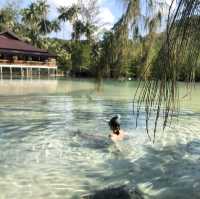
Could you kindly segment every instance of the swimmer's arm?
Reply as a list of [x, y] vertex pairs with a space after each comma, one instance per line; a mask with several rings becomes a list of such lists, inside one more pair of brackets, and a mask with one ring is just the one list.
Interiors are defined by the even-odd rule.
[[122, 131], [123, 133], [123, 140], [128, 140], [130, 138], [130, 134], [129, 136], [128, 133], [124, 131]]

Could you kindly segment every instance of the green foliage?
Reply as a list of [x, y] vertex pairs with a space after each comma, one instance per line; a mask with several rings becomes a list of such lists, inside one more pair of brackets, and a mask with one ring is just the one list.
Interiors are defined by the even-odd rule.
[[45, 35], [54, 31], [59, 31], [60, 29], [59, 25], [59, 21], [55, 19], [51, 21], [48, 19], [49, 11], [50, 6], [48, 5], [46, 1], [40, 0], [37, 1], [32, 3], [28, 7], [21, 10], [21, 17], [22, 15], [21, 22], [22, 26], [21, 27], [21, 33], [25, 39], [26, 37], [32, 44], [42, 48], [42, 44], [41, 41]]
[[48, 51], [50, 52], [56, 55], [57, 55], [57, 62], [59, 65], [59, 69], [68, 73], [71, 71], [72, 67], [71, 59], [70, 48], [70, 43], [59, 39], [48, 39], [43, 42], [43, 48], [50, 50]]
[[18, 16], [19, 12], [18, 14], [18, 9], [10, 3], [9, 2], [6, 6], [0, 9], [0, 32], [5, 30], [8, 29], [12, 30], [13, 31], [18, 29], [18, 24], [17, 20]]
[[86, 76], [90, 75], [91, 71], [90, 72], [91, 62], [91, 49], [90, 45], [86, 42], [82, 41], [83, 42], [80, 41], [76, 42], [72, 42], [72, 52], [71, 56], [72, 66], [72, 74], [76, 76], [81, 76], [81, 74]]
[[60, 6], [62, 7], [58, 8], [58, 12], [60, 13], [58, 17], [58, 19], [65, 22], [66, 21], [68, 21], [72, 23], [76, 20], [77, 20], [79, 12], [80, 12], [80, 7], [75, 4], [70, 7], [66, 7]]
[[74, 22], [73, 27], [74, 32], [72, 34], [72, 39], [76, 40], [80, 40], [80, 38], [85, 32], [85, 26], [81, 20], [78, 20]]
[[[9, 28], [21, 37], [38, 47], [47, 49], [52, 53], [57, 55], [57, 62], [60, 69], [75, 76], [96, 76], [110, 78], [132, 77], [135, 78], [141, 77], [144, 72], [150, 63], [154, 62], [154, 60], [161, 47], [163, 35], [154, 33], [161, 18], [161, 13], [151, 14], [149, 18], [146, 16], [145, 22], [147, 27], [150, 31], [148, 35], [141, 37], [139, 27], [136, 23], [137, 19], [132, 21], [133, 38], [131, 38], [127, 28], [128, 21], [132, 20], [134, 16], [139, 16], [140, 9], [139, 6], [139, 1], [127, 1], [127, 14], [123, 15], [119, 21], [114, 26], [112, 30], [104, 33], [102, 39], [97, 39], [96, 35], [99, 30], [97, 26], [97, 16], [99, 12], [96, 0], [91, 0], [88, 7], [81, 3], [80, 2], [69, 7], [62, 7], [58, 8], [59, 15], [56, 19], [50, 20], [49, 17], [49, 6], [47, 1], [41, 0], [28, 4], [28, 7], [21, 9], [15, 7], [11, 5], [5, 7], [0, 10], [0, 29], [3, 30]], [[56, 32], [61, 29], [61, 22], [66, 22], [66, 21], [70, 22], [73, 28], [72, 39], [71, 41], [67, 41], [58, 39], [52, 39], [48, 38], [48, 33]], [[182, 72], [180, 75], [180, 79], [184, 79], [186, 72]], [[146, 71], [146, 78], [152, 74], [150, 70], [148, 74]], [[154, 6], [150, 2], [149, 7]]]

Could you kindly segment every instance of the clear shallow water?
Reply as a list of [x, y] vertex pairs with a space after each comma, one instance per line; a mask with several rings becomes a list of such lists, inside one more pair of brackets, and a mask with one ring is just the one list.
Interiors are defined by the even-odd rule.
[[[93, 81], [36, 80], [29, 81], [21, 80], [2, 80], [0, 84], [0, 199], [31, 199], [78, 198], [94, 190], [114, 185], [121, 185], [125, 184], [136, 187], [140, 190], [145, 198], [169, 199], [174, 198], [200, 198], [200, 120], [199, 107], [200, 87], [197, 83], [195, 90], [189, 98], [182, 98], [182, 113], [178, 121], [174, 122], [165, 132], [158, 132], [156, 144], [152, 145], [149, 141], [144, 130], [144, 122], [141, 116], [139, 126], [136, 130], [132, 113], [132, 102], [133, 94], [137, 84], [133, 82], [105, 82], [101, 92], [96, 92]], [[122, 127], [130, 138], [120, 145], [122, 153], [117, 153], [113, 145], [107, 145], [108, 128], [107, 122], [111, 116], [118, 113], [122, 115]], [[181, 96], [185, 95], [185, 88], [181, 85]], [[83, 134], [76, 133], [79, 129]]]

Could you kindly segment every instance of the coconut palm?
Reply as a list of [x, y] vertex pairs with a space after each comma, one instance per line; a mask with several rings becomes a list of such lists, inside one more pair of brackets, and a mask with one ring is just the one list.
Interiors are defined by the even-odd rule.
[[21, 13], [22, 15], [22, 22], [27, 23], [31, 22], [30, 21], [35, 23], [31, 25], [33, 25], [37, 23], [38, 15], [36, 15], [37, 12], [36, 7], [37, 7], [36, 3], [31, 3], [29, 7], [27, 8], [22, 9]]
[[73, 27], [72, 39], [79, 40], [82, 35], [84, 35], [90, 43], [94, 39], [93, 37], [94, 33], [97, 29], [97, 28], [94, 24], [96, 23], [95, 18], [98, 13], [97, 1], [95, 0], [91, 0], [91, 2], [86, 6], [81, 0], [78, 4], [74, 4], [70, 7], [62, 7], [58, 8], [59, 15], [57, 19], [63, 22], [64, 22], [68, 21]]
[[93, 36], [95, 32], [97, 29], [97, 27], [89, 22], [88, 20], [84, 26], [84, 32], [87, 39], [90, 44], [94, 39], [94, 36]]
[[55, 19], [51, 21], [51, 30], [54, 32], [59, 32], [61, 29], [59, 20]]
[[14, 30], [14, 26], [15, 28], [17, 23], [16, 18], [16, 10], [15, 10], [11, 7], [7, 7], [0, 9], [0, 31], [2, 31], [6, 29], [13, 30]]
[[75, 41], [80, 40], [80, 38], [85, 32], [85, 26], [83, 22], [81, 20], [77, 20], [73, 25], [72, 39], [77, 40]]
[[40, 34], [44, 35], [48, 33], [51, 33], [52, 31], [52, 26], [51, 21], [50, 21], [46, 19], [42, 19], [40, 22], [39, 24], [38, 22], [38, 29]]
[[57, 32], [58, 31], [60, 30], [59, 23], [57, 20], [50, 21], [48, 18], [49, 10], [49, 6], [46, 1], [41, 0], [30, 4], [28, 8], [23, 9], [21, 13], [22, 15], [22, 22], [24, 26], [25, 30], [24, 31], [26, 35], [24, 36], [31, 39], [31, 41], [34, 45], [41, 46], [41, 36], [45, 36], [53, 31]]
[[75, 4], [70, 7], [63, 7], [63, 6], [59, 8], [58, 9], [59, 14], [58, 18], [59, 20], [64, 22], [68, 21], [73, 24], [78, 18], [78, 14], [80, 13], [80, 7], [77, 5]]
[[78, 15], [80, 14], [80, 7], [77, 5], [75, 4], [70, 7], [62, 7], [58, 8], [59, 16], [58, 15], [58, 20], [61, 21], [65, 22], [68, 21], [72, 24], [73, 28], [72, 38], [76, 40], [78, 40], [80, 37], [82, 33], [84, 28], [83, 26], [84, 26], [82, 22], [78, 19]]
[[42, 16], [40, 14], [39, 16], [38, 7], [37, 3], [31, 3], [29, 7], [28, 8], [24, 8], [21, 12], [22, 16], [22, 23], [23, 23], [26, 30], [24, 31], [26, 35], [24, 36], [30, 38], [33, 44], [36, 45], [38, 42], [40, 37], [39, 30], [39, 24], [40, 26]]

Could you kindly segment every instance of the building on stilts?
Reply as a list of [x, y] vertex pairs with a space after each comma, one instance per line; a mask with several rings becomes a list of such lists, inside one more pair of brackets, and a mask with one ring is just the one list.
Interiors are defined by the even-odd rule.
[[55, 76], [57, 73], [57, 71], [56, 56], [50, 53], [46, 50], [37, 48], [26, 42], [21, 39], [13, 33], [9, 31], [5, 31], [0, 33], [0, 78], [3, 78], [4, 74], [6, 76], [10, 76], [11, 78], [15, 75], [18, 75], [22, 77], [29, 77], [36, 76], [40, 77], [42, 75]]

